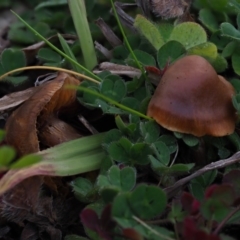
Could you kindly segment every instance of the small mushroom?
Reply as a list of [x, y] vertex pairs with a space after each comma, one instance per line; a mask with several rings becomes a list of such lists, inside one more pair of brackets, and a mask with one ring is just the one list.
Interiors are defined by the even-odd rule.
[[200, 137], [205, 135], [218, 136], [223, 136], [231, 134], [235, 128], [235, 123], [237, 119], [237, 115], [232, 103], [232, 97], [235, 93], [233, 86], [221, 76], [219, 76], [209, 62], [202, 57], [194, 55], [190, 55], [182, 58], [177, 61], [167, 69], [155, 91], [155, 92], [148, 106], [147, 115], [155, 119], [158, 124], [169, 130], [190, 134]]

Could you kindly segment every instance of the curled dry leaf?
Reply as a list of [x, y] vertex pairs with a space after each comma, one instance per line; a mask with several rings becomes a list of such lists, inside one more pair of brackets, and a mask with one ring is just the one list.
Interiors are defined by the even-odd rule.
[[53, 114], [58, 112], [61, 108], [68, 107], [75, 102], [76, 98], [76, 89], [65, 89], [66, 85], [78, 85], [80, 82], [76, 78], [72, 77], [65, 73], [60, 72], [55, 79], [40, 86], [38, 90], [26, 101], [17, 109], [14, 111], [8, 119], [6, 125], [6, 142], [14, 147], [17, 151], [20, 156], [31, 153], [38, 152], [39, 150], [39, 143], [37, 133], [38, 133], [37, 126], [43, 125], [47, 118]]
[[65, 73], [61, 72], [57, 78], [55, 80], [59, 78], [63, 79], [62, 85], [60, 89], [55, 92], [51, 99], [51, 101], [47, 102], [47, 103], [43, 110], [42, 110], [40, 118], [43, 121], [49, 116], [53, 113], [57, 113], [60, 109], [65, 109], [72, 105], [76, 100], [76, 90], [74, 89], [67, 89], [66, 87], [70, 85], [73, 85], [77, 86], [80, 84], [79, 80]]
[[41, 127], [42, 131], [39, 131], [39, 138], [40, 142], [44, 143], [44, 145], [48, 147], [52, 147], [61, 143], [75, 139], [79, 138], [83, 135], [81, 135], [72, 127], [68, 124], [63, 121], [52, 115], [51, 117], [46, 120], [46, 122], [42, 128]]

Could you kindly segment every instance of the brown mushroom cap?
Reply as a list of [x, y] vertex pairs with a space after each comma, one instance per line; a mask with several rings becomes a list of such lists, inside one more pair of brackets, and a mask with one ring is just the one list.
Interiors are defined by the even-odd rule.
[[218, 76], [216, 72], [209, 62], [202, 57], [194, 55], [181, 58], [168, 68], [162, 78], [148, 106], [147, 115], [154, 118], [160, 125], [169, 130], [184, 133], [191, 134], [199, 137], [205, 135], [218, 136], [222, 136], [230, 134], [234, 131], [237, 115], [232, 103], [232, 97], [235, 93], [235, 91], [231, 84], [221, 76]]

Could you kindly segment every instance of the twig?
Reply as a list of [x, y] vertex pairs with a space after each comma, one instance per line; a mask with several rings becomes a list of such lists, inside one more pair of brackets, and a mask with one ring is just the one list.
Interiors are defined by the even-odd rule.
[[80, 113], [78, 116], [78, 120], [93, 134], [95, 134], [99, 133], [94, 127], [90, 125], [88, 121], [84, 118], [84, 115], [83, 117]]
[[164, 189], [168, 197], [168, 198], [172, 198], [178, 191], [193, 179], [209, 171], [217, 169], [223, 168], [236, 163], [240, 161], [240, 151], [239, 151], [229, 158], [220, 160], [216, 162], [211, 163], [207, 165], [201, 169], [186, 177], [181, 179], [171, 186], [167, 188]]

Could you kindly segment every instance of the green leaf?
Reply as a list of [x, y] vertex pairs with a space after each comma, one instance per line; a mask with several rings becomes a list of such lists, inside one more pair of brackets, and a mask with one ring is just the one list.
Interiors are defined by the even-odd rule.
[[136, 27], [141, 34], [151, 43], [156, 50], [158, 50], [164, 43], [163, 37], [162, 37], [160, 32], [159, 32], [157, 27], [152, 23], [146, 19], [146, 18], [141, 15], [137, 15], [136, 19], [135, 17], [134, 27]]
[[[83, 93], [83, 101], [86, 103], [93, 104], [95, 107], [95, 103], [98, 98], [98, 97], [92, 94], [85, 91]], [[96, 87], [90, 87], [92, 86], [88, 87], [88, 89], [92, 89], [91, 90], [98, 93], [98, 91]]]
[[106, 133], [106, 134], [104, 138], [104, 144], [109, 144], [115, 141], [117, 141], [122, 137], [122, 133], [117, 129], [112, 129], [110, 130]]
[[121, 169], [120, 174], [121, 182], [121, 186], [123, 191], [131, 191], [134, 187], [136, 183], [136, 169], [131, 167], [123, 167], [125, 168]]
[[236, 112], [240, 113], [240, 94], [237, 94], [232, 97], [232, 101], [234, 108], [238, 111]]
[[209, 41], [213, 43], [217, 46], [218, 50], [223, 50], [227, 44], [231, 41], [233, 40], [228, 37], [224, 36], [223, 37], [221, 30], [217, 30], [219, 31], [215, 31], [210, 37]]
[[220, 26], [221, 31], [223, 36], [230, 37], [232, 39], [234, 39], [240, 41], [240, 33], [232, 24], [228, 23], [222, 23]]
[[0, 8], [4, 8], [11, 7], [12, 2], [9, 0], [2, 0], [0, 3]]
[[238, 53], [234, 53], [232, 56], [232, 66], [234, 70], [234, 72], [238, 75], [240, 75], [240, 54]]
[[117, 195], [114, 200], [112, 208], [112, 214], [113, 216], [121, 226], [127, 227], [133, 223], [132, 215], [134, 215], [145, 220], [148, 220], [158, 215], [163, 212], [166, 207], [167, 199], [166, 195], [163, 190], [155, 186], [149, 186], [144, 184], [140, 184], [132, 193], [125, 193]]
[[214, 221], [220, 222], [229, 214], [230, 210], [230, 208], [225, 206], [225, 204], [221, 202], [216, 199], [208, 199], [202, 203], [200, 209], [202, 214], [206, 219], [211, 220], [216, 220]]
[[[50, 34], [53, 34], [53, 32], [51, 32], [51, 29], [49, 25], [43, 22], [37, 22], [34, 26], [35, 31], [36, 31], [43, 36], [48, 37], [49, 37]], [[39, 41], [39, 39], [35, 34], [31, 32], [33, 41], [35, 42]]]
[[192, 135], [186, 134], [184, 134], [182, 139], [185, 143], [187, 145], [190, 147], [196, 146], [199, 142], [199, 139], [196, 137]]
[[170, 154], [174, 153], [177, 149], [177, 142], [176, 138], [171, 135], [169, 135], [163, 134], [165, 135], [161, 135], [158, 140], [162, 142], [168, 147]]
[[189, 173], [189, 171], [193, 168], [195, 164], [191, 163], [189, 164], [175, 164], [169, 167], [159, 166], [154, 167], [153, 165], [154, 172], [155, 171], [160, 174], [176, 175], [180, 175]]
[[170, 152], [168, 148], [165, 143], [161, 142], [162, 141], [158, 141], [153, 143], [153, 147], [155, 151], [154, 152], [159, 162], [160, 161], [163, 165], [167, 166], [169, 164], [170, 160]]
[[171, 208], [171, 209], [168, 215], [168, 219], [174, 223], [178, 222], [182, 222], [183, 221], [186, 214], [182, 209], [182, 207], [180, 203], [175, 201], [173, 201]]
[[120, 59], [124, 60], [128, 57], [129, 53], [129, 52], [125, 46], [121, 45], [116, 47], [112, 50], [112, 52], [114, 59], [115, 59], [122, 60]]
[[172, 165], [169, 169], [170, 173], [176, 174], [177, 173], [189, 173], [189, 172], [195, 165], [194, 163], [190, 163], [188, 164], [176, 164]]
[[186, 53], [185, 47], [179, 42], [177, 41], [169, 41], [160, 48], [157, 53], [157, 60], [160, 68], [163, 69], [168, 63], [171, 64]]
[[109, 76], [101, 82], [100, 88], [100, 92], [107, 97], [111, 98], [113, 100], [118, 101], [122, 100], [122, 98], [126, 95], [127, 89], [126, 90], [126, 85], [123, 80], [119, 79], [119, 78], [115, 80], [110, 78], [113, 76]]
[[8, 72], [15, 69], [25, 67], [26, 65], [26, 58], [24, 52], [21, 50], [17, 50], [10, 48], [3, 50], [2, 54], [1, 55], [1, 63], [3, 68], [5, 72]]
[[174, 28], [174, 25], [170, 23], [164, 22], [159, 22], [156, 26], [158, 29], [162, 38], [163, 38], [164, 42], [167, 42], [169, 39], [172, 32]]
[[[156, 66], [156, 62], [154, 56], [153, 58], [152, 54], [146, 53], [148, 52], [141, 50], [138, 49], [134, 50], [134, 53], [139, 62], [143, 65], [148, 66]], [[128, 64], [133, 66], [138, 67], [138, 65], [132, 61], [134, 61], [134, 60], [130, 54], [127, 59], [124, 61]]]
[[89, 180], [85, 178], [79, 177], [75, 179], [71, 182], [71, 185], [73, 189], [75, 197], [80, 201], [84, 203], [87, 203], [92, 202], [93, 198], [92, 200], [94, 189], [93, 185], [90, 180]]
[[16, 153], [14, 149], [12, 147], [8, 146], [2, 146], [0, 149], [0, 167], [7, 166], [13, 161], [16, 155]]
[[120, 191], [131, 191], [135, 185], [136, 183], [136, 172], [135, 168], [129, 167], [125, 167], [122, 169], [121, 170], [118, 166], [114, 165], [108, 171], [107, 176], [101, 175], [100, 174], [97, 180], [97, 184], [100, 188], [101, 191], [107, 187], [115, 187]]
[[129, 192], [125, 193], [121, 193], [116, 196], [113, 202], [112, 209], [112, 214], [115, 219], [115, 217], [119, 218], [123, 218], [122, 221], [127, 221], [132, 217], [133, 213], [131, 208], [130, 207], [129, 203], [129, 199], [131, 195], [131, 193]]
[[9, 76], [4, 79], [8, 82], [9, 82], [15, 86], [16, 86], [20, 85], [24, 83], [28, 80], [28, 76]]
[[237, 42], [233, 41], [232, 41], [226, 45], [222, 52], [221, 56], [225, 58], [230, 57], [232, 54], [233, 56], [234, 50], [235, 50], [237, 46]]
[[[139, 49], [139, 45], [141, 44], [141, 37], [140, 35], [132, 34], [133, 35], [129, 34], [127, 34], [129, 35], [125, 37], [127, 37], [127, 41], [128, 41], [132, 49]], [[125, 46], [127, 45], [125, 40], [124, 39], [123, 45]]]
[[72, 235], [66, 235], [64, 239], [65, 240], [90, 240], [88, 238], [77, 236], [79, 235], [70, 234]]
[[211, 60], [214, 61], [216, 58], [218, 54], [218, 51], [216, 45], [212, 43], [208, 42], [204, 43], [203, 43], [189, 49], [188, 50], [188, 54], [191, 55], [198, 55]]
[[33, 44], [35, 40], [33, 35], [30, 31], [26, 31], [26, 29], [22, 29], [22, 26], [15, 26], [15, 24], [13, 24], [8, 32], [8, 39], [15, 42], [15, 43], [26, 44]]
[[192, 180], [189, 187], [190, 187], [190, 190], [194, 197], [196, 197], [198, 200], [202, 200], [204, 196], [205, 188], [212, 184], [216, 177], [218, 172], [217, 170], [213, 170], [208, 172], [207, 172], [200, 176]]
[[237, 19], [237, 24], [239, 30], [240, 28], [240, 14], [238, 12]]
[[230, 82], [233, 86], [237, 94], [240, 92], [240, 80], [236, 78], [234, 78], [230, 80]]
[[113, 160], [120, 162], [127, 162], [129, 158], [130, 151], [132, 144], [127, 138], [122, 137], [118, 142], [114, 142], [110, 144], [107, 150]]
[[149, 159], [148, 157], [152, 152], [152, 151], [149, 145], [145, 143], [137, 143], [133, 145], [130, 150], [131, 160], [132, 164], [136, 164], [145, 165], [149, 163]]
[[219, 73], [224, 72], [227, 68], [228, 67], [228, 63], [226, 59], [219, 54], [218, 54], [215, 60], [214, 61], [210, 61], [212, 65], [218, 74]]
[[0, 142], [2, 142], [4, 140], [6, 133], [4, 130], [0, 129]]
[[134, 123], [125, 124], [121, 117], [119, 115], [115, 118], [115, 122], [118, 128], [122, 133], [123, 134], [126, 136], [131, 137], [129, 138], [134, 138], [136, 134], [137, 136], [138, 134], [138, 130], [137, 125], [138, 124]]
[[205, 187], [204, 187], [198, 182], [193, 182], [189, 185], [189, 189], [191, 193], [196, 199], [200, 201], [204, 199]]
[[174, 136], [179, 139], [182, 139], [184, 135], [183, 133], [178, 132], [174, 132]]
[[130, 97], [126, 97], [122, 99], [121, 104], [122, 104], [128, 107], [136, 110], [139, 111], [140, 103], [136, 98]]
[[225, 11], [229, 0], [212, 0], [207, 2], [209, 3], [209, 4], [214, 11], [222, 12]]
[[130, 196], [129, 201], [131, 208], [137, 217], [141, 218], [142, 219], [148, 220], [157, 216], [161, 213], [163, 212], [166, 207], [167, 202], [167, 198], [166, 195], [163, 190], [156, 186], [150, 186], [143, 184], [141, 184], [134, 190]]
[[38, 53], [37, 57], [41, 60], [45, 62], [55, 63], [59, 63], [61, 60], [62, 59], [60, 55], [54, 51], [48, 48], [41, 48], [38, 52]]
[[151, 143], [155, 142], [158, 138], [160, 134], [160, 128], [158, 124], [154, 121], [149, 121], [147, 122], [140, 122], [140, 127], [141, 135], [143, 136], [146, 143]]
[[53, 0], [49, 1], [45, 1], [38, 4], [35, 8], [35, 10], [38, 10], [42, 8], [51, 7], [59, 7], [61, 5], [67, 5], [67, 0]]
[[[133, 51], [136, 57], [140, 63], [146, 66], [156, 66], [156, 62], [153, 56], [149, 54], [146, 52], [145, 52], [137, 49]], [[130, 54], [126, 60], [125, 61], [127, 64], [135, 67], [138, 67], [133, 58], [131, 54]]]
[[19, 159], [14, 163], [10, 165], [10, 169], [17, 169], [27, 167], [37, 163], [41, 161], [42, 157], [39, 155], [30, 154], [25, 156], [24, 156]]
[[199, 24], [192, 22], [185, 22], [175, 26], [171, 34], [170, 39], [170, 40], [174, 40], [179, 42], [187, 49], [191, 48], [195, 46], [206, 42], [207, 40], [207, 36], [205, 30]]
[[223, 159], [229, 157], [231, 153], [227, 148], [221, 147], [223, 148], [218, 148], [218, 154], [221, 159]]
[[[66, 41], [61, 35], [62, 34], [58, 34], [58, 37], [62, 47], [65, 53], [66, 54], [76, 62], [77, 62], [77, 60], [74, 54]], [[81, 73], [82, 71], [82, 69], [78, 66], [75, 64], [71, 62], [70, 63], [74, 71]], [[60, 54], [59, 57], [61, 58]]]
[[111, 203], [112, 203], [114, 199], [120, 191], [117, 187], [111, 186], [107, 186], [109, 187], [102, 188], [100, 192], [100, 196], [101, 194], [102, 199], [106, 204]]
[[219, 26], [217, 19], [213, 13], [210, 9], [201, 9], [199, 12], [199, 19], [203, 24], [206, 27], [212, 32], [214, 32], [218, 30]]
[[134, 78], [132, 79], [134, 80], [128, 81], [126, 82], [127, 90], [128, 93], [131, 93], [135, 91], [144, 83], [145, 79], [142, 77], [138, 78], [136, 77]]

